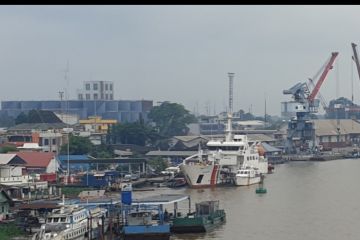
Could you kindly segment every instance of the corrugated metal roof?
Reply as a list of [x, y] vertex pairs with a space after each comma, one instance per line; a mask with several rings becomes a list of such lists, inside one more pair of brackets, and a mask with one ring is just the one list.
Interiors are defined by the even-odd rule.
[[26, 161], [26, 167], [41, 167], [46, 168], [49, 164], [52, 159], [55, 158], [55, 154], [50, 152], [21, 152], [17, 153], [18, 156]]
[[157, 195], [146, 197], [139, 199], [133, 199], [132, 205], [137, 205], [141, 204], [146, 205], [154, 205], [165, 204], [169, 204], [186, 200], [190, 198], [188, 195], [176, 194], [159, 194], [161, 195]]
[[150, 152], [146, 153], [146, 156], [191, 156], [197, 153], [197, 151], [148, 151]]
[[[337, 124], [337, 120], [335, 119], [318, 119], [316, 120], [311, 120], [314, 122], [315, 126], [315, 132], [317, 136], [332, 136], [340, 134], [340, 135], [355, 134], [360, 134], [360, 123], [354, 120], [350, 119], [339, 119], [339, 125]], [[339, 133], [337, 130], [338, 126], [339, 128]]]
[[0, 164], [2, 165], [6, 165], [17, 155], [15, 154], [10, 154], [6, 153], [8, 154], [0, 154]]
[[[89, 160], [90, 158], [86, 155], [69, 155], [69, 160]], [[68, 159], [68, 155], [58, 155], [58, 160], [63, 161], [67, 161]]]
[[61, 129], [66, 127], [67, 125], [63, 123], [23, 123], [11, 127], [7, 130], [9, 131], [16, 130], [30, 130], [35, 129], [40, 130], [57, 129]]

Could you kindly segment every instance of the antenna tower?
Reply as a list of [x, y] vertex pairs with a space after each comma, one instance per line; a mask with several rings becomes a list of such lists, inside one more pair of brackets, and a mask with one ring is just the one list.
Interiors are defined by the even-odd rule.
[[234, 73], [228, 73], [229, 79], [229, 108], [228, 113], [231, 114], [232, 114], [233, 110], [233, 83]]

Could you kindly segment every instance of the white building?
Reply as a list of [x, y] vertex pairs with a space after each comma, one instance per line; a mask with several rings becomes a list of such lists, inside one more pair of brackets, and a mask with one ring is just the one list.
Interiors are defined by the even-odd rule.
[[84, 81], [82, 90], [78, 90], [78, 100], [113, 100], [114, 98], [114, 83], [111, 81]]

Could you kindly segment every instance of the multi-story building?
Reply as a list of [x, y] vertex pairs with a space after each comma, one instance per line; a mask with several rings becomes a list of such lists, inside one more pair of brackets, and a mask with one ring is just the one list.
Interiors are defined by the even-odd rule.
[[114, 98], [114, 83], [111, 81], [84, 81], [83, 85], [83, 89], [79, 90], [78, 91], [78, 100], [113, 100]]
[[100, 116], [104, 119], [114, 119], [120, 122], [135, 122], [141, 119], [148, 122], [148, 114], [153, 106], [153, 100], [70, 100], [66, 101], [56, 100], [47, 100], [45, 101], [2, 101], [0, 114], [3, 114], [7, 116], [16, 117], [22, 112], [28, 112], [33, 109], [38, 110], [47, 110], [59, 113], [65, 113], [79, 116], [79, 119], [86, 119], [91, 116]]

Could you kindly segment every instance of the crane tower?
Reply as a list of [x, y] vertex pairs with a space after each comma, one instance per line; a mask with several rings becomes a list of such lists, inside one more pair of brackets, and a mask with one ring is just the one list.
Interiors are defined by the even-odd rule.
[[311, 120], [311, 114], [318, 112], [320, 100], [316, 98], [321, 86], [325, 80], [328, 73], [333, 67], [333, 64], [339, 52], [333, 52], [330, 58], [319, 72], [322, 72], [314, 88], [310, 92], [310, 86], [306, 82], [298, 83], [289, 89], [283, 91], [283, 94], [287, 94], [292, 95], [293, 101], [282, 103], [282, 108], [288, 112], [293, 112], [295, 114], [288, 123], [287, 136], [285, 146], [285, 152], [296, 154], [303, 150], [314, 150], [315, 146], [315, 129], [312, 121]]

